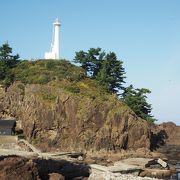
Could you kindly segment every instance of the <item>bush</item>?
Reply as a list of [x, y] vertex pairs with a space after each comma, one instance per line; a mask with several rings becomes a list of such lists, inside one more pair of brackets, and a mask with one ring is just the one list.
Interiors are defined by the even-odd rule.
[[24, 84], [18, 84], [17, 86], [21, 91], [21, 95], [24, 95], [25, 93], [25, 88]]
[[73, 66], [70, 62], [63, 60], [59, 61], [51, 60], [40, 60], [36, 61], [21, 61], [13, 70], [13, 71], [15, 75], [15, 80], [20, 81], [25, 84], [29, 83], [30, 84], [45, 84], [51, 81], [52, 80], [57, 79], [61, 80], [62, 79], [66, 79], [72, 81], [78, 81], [85, 77], [85, 73], [83, 69], [74, 65]]
[[35, 77], [37, 78], [33, 80], [32, 83], [39, 84], [45, 84], [49, 82], [50, 80], [48, 76], [46, 75], [41, 75], [37, 77]]
[[44, 91], [41, 95], [43, 100], [45, 100], [53, 102], [56, 100], [56, 96], [53, 94], [45, 92]]
[[7, 74], [5, 78], [3, 83], [5, 87], [8, 87], [13, 83], [14, 79], [14, 73], [13, 75], [10, 71], [9, 74]]
[[22, 90], [23, 90], [24, 92], [25, 88], [24, 84], [18, 84], [17, 87]]
[[65, 89], [70, 92], [73, 93], [80, 93], [80, 88], [74, 85], [69, 85], [71, 86], [67, 86]]
[[51, 70], [55, 69], [55, 63], [52, 61], [47, 61], [45, 64], [45, 66], [47, 70]]

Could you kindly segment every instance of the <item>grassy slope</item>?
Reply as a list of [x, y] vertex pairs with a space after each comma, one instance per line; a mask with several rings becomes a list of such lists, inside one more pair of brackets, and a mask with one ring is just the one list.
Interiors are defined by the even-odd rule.
[[18, 64], [16, 68], [13, 69], [13, 73], [15, 74], [15, 80], [17, 81], [21, 81], [22, 83], [29, 84], [45, 84], [52, 80], [59, 79], [66, 79], [72, 81], [77, 81], [85, 77], [85, 73], [82, 69], [71, 64], [67, 61], [63, 60], [59, 61], [55, 60], [40, 60], [36, 61], [22, 61]]
[[108, 94], [106, 90], [97, 83], [97, 82], [86, 77], [86, 75], [85, 71], [81, 68], [74, 65], [67, 61], [63, 60], [59, 61], [55, 60], [39, 60], [37, 61], [23, 61], [18, 64], [12, 71], [15, 76], [15, 81], [19, 81], [23, 84], [46, 84], [48, 83], [59, 88], [61, 88], [72, 93], [80, 93], [86, 95], [84, 94], [91, 96], [98, 94]]
[[[94, 80], [87, 77], [85, 71], [81, 68], [71, 64], [67, 61], [63, 60], [59, 61], [55, 60], [40, 60], [36, 61], [22, 61], [12, 70], [15, 75], [15, 81], [20, 81], [21, 83], [18, 87], [23, 90], [24, 84], [47, 84], [51, 87], [51, 91], [44, 90], [38, 95], [41, 99], [46, 101], [50, 105], [54, 104], [60, 90], [66, 94], [68, 94], [72, 96], [76, 96], [81, 97], [81, 101], [85, 101], [93, 100], [95, 104], [103, 102], [108, 106], [113, 106], [117, 103], [120, 104], [121, 108], [119, 111], [129, 110], [129, 107], [120, 101], [118, 101], [116, 96], [109, 93], [101, 86]], [[84, 102], [82, 102], [83, 106]]]

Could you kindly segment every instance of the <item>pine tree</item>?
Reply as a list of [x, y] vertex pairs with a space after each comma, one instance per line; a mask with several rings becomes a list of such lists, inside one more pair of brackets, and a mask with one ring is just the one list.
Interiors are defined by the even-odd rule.
[[13, 81], [13, 75], [11, 71], [11, 70], [18, 62], [19, 57], [18, 53], [17, 55], [12, 55], [12, 49], [9, 45], [8, 43], [4, 43], [0, 48], [0, 80], [4, 80], [5, 87], [6, 86], [11, 84], [9, 83]]
[[123, 63], [122, 61], [118, 60], [117, 59], [116, 54], [112, 52], [108, 53], [110, 54], [107, 54], [102, 62], [102, 65], [100, 70], [98, 74], [97, 75], [96, 80], [106, 87], [110, 92], [115, 92], [115, 94], [119, 90], [123, 88], [122, 84], [125, 83], [124, 78], [125, 78], [124, 73], [125, 75], [125, 71], [122, 65]]
[[0, 60], [15, 60], [19, 59], [19, 55], [18, 54], [16, 55], [11, 55], [12, 53], [12, 49], [7, 42], [3, 44], [0, 48]]
[[103, 58], [105, 54], [103, 53], [105, 52], [101, 52], [101, 48], [91, 48], [86, 52], [82, 51], [76, 52], [75, 59], [74, 58], [75, 63], [80, 63], [82, 68], [86, 70], [87, 74], [88, 75], [93, 78], [96, 76], [99, 71], [101, 65], [101, 61]]
[[122, 65], [124, 63], [123, 62], [119, 60], [118, 61], [115, 53], [111, 52], [107, 54], [103, 51], [101, 51], [101, 48], [91, 48], [86, 52], [82, 51], [76, 52], [75, 61], [76, 63], [80, 63], [82, 68], [86, 70], [87, 74], [88, 75], [93, 79], [95, 79], [109, 91], [115, 93], [119, 90], [123, 88], [122, 85], [124, 83], [125, 75], [124, 77], [125, 71]]
[[147, 96], [145, 95], [151, 93], [152, 92], [148, 89], [143, 88], [139, 89], [134, 89], [132, 85], [128, 86], [130, 87], [125, 88], [123, 93], [122, 96], [124, 101], [136, 114], [138, 116], [149, 121], [154, 122], [155, 120], [151, 114], [152, 109], [151, 104], [150, 105], [147, 101]]

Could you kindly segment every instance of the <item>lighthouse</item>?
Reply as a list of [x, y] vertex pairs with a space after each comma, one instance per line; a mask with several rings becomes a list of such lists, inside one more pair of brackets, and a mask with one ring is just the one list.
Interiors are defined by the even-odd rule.
[[59, 40], [60, 36], [59, 38], [60, 25], [61, 25], [59, 20], [57, 18], [53, 24], [53, 32], [52, 41], [51, 45], [50, 52], [46, 52], [45, 55], [45, 59], [60, 59], [60, 55], [59, 48], [61, 47], [59, 47], [60, 45]]

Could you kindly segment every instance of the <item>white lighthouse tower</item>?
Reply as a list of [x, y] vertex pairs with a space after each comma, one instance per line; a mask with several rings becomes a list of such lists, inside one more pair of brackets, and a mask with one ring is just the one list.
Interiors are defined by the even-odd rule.
[[57, 18], [53, 24], [53, 32], [52, 41], [51, 45], [50, 52], [46, 52], [45, 55], [45, 59], [60, 59], [60, 55], [59, 50], [60, 46], [59, 48], [60, 43], [59, 42], [59, 33], [60, 25], [61, 25], [58, 19]]

